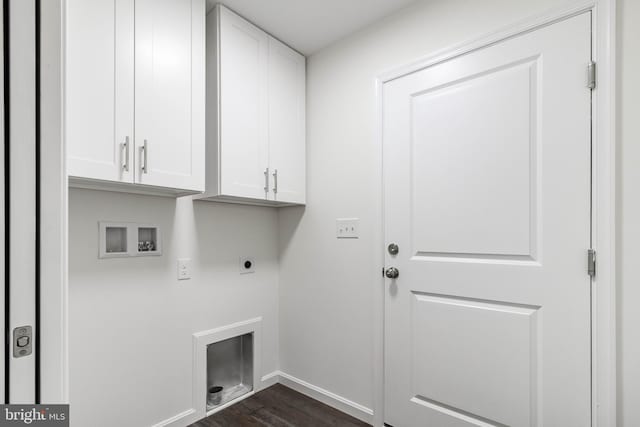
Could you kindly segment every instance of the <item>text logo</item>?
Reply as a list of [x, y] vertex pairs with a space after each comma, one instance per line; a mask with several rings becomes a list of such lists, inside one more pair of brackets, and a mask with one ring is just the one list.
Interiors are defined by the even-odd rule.
[[26, 426], [49, 427], [69, 427], [69, 405], [1, 405], [0, 410], [0, 427], [9, 426]]

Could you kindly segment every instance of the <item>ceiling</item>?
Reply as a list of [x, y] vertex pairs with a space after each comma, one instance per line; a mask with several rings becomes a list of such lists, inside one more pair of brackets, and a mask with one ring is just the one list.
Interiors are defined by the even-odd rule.
[[222, 3], [256, 25], [305, 55], [309, 55], [409, 4], [415, 0], [221, 0], [207, 0], [207, 6], [209, 10], [217, 3]]

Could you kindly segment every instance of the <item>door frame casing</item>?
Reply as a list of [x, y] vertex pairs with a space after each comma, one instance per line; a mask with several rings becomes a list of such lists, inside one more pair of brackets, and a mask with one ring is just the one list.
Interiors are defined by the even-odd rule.
[[[588, 0], [569, 4], [472, 40], [443, 49], [429, 56], [403, 66], [379, 74], [375, 85], [376, 99], [375, 158], [377, 206], [374, 221], [374, 241], [376, 245], [374, 265], [384, 266], [385, 261], [383, 155], [383, 87], [385, 83], [434, 65], [583, 13], [592, 11], [592, 56], [597, 65], [597, 86], [592, 95], [592, 198], [591, 202], [592, 216], [591, 232], [592, 236], [592, 247], [597, 250], [597, 275], [591, 282], [592, 386], [591, 395], [592, 427], [616, 427], [616, 305], [615, 235], [616, 201], [615, 92], [616, 0]], [[374, 306], [373, 375], [374, 381], [373, 426], [384, 426], [384, 323], [385, 279], [381, 277], [379, 268], [375, 268], [373, 298]], [[585, 283], [587, 278], [585, 261]]]
[[40, 323], [41, 329], [40, 380], [40, 401], [46, 404], [69, 403], [68, 314], [68, 188], [64, 131], [64, 37], [66, 0], [48, 0], [41, 2], [40, 30], [41, 48], [40, 96], [41, 126], [41, 237], [40, 241], [41, 259], [40, 271], [41, 277], [41, 290]]

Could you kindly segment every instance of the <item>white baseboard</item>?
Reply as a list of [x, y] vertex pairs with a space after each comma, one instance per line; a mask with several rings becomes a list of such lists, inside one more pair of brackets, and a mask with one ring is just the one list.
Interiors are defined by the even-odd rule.
[[[280, 383], [288, 387], [358, 419], [371, 425], [373, 421], [373, 411], [369, 408], [349, 400], [341, 396], [280, 371], [274, 371], [262, 377], [258, 391], [262, 390], [278, 383]], [[190, 409], [168, 419], [154, 425], [153, 427], [184, 427], [196, 421], [195, 417], [196, 413], [195, 409]]]
[[232, 406], [239, 402], [252, 396], [257, 392], [255, 390], [249, 392], [234, 399], [224, 404], [217, 406], [215, 409], [207, 411], [206, 416], [207, 417], [208, 417], [227, 408], [227, 407]]
[[192, 419], [196, 411], [192, 408], [165, 420], [162, 421], [152, 426], [153, 427], [179, 427], [186, 426], [190, 424], [196, 420]]
[[280, 371], [275, 371], [263, 376], [261, 380], [260, 390], [262, 390], [278, 383], [280, 379]]
[[[328, 405], [340, 411], [350, 415], [366, 423], [372, 424], [373, 420], [373, 410], [364, 406], [349, 400], [343, 397], [285, 373], [278, 371], [277, 374], [278, 378], [278, 382], [290, 388]], [[276, 376], [275, 372], [264, 377]]]

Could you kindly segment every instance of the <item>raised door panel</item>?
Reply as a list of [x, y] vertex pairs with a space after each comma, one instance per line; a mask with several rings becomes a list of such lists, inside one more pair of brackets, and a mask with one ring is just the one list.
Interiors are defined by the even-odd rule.
[[538, 373], [537, 354], [539, 347], [537, 332], [541, 307], [462, 298], [417, 292], [412, 292], [409, 297], [410, 322], [413, 327], [410, 333], [410, 370], [412, 374], [411, 403], [435, 416], [447, 415], [465, 425], [465, 421], [482, 421], [488, 423], [469, 425], [531, 426], [533, 418], [531, 408], [535, 398], [536, 382]]
[[305, 57], [277, 40], [270, 37], [269, 42], [269, 66], [268, 70], [269, 90], [269, 160], [273, 181], [269, 198], [280, 202], [295, 203], [305, 203], [305, 175]]
[[[414, 94], [410, 98], [412, 140], [410, 166], [414, 191], [410, 214], [414, 221], [413, 252], [424, 254], [463, 254], [471, 256], [514, 256], [528, 259], [535, 251], [535, 239], [530, 235], [535, 234], [536, 216], [536, 157], [531, 155], [536, 152], [535, 118], [536, 108], [535, 88], [538, 64], [536, 59], [513, 63], [480, 75], [476, 75]], [[464, 121], [464, 126], [451, 125], [454, 117]]]
[[267, 74], [268, 35], [224, 7], [220, 7], [220, 37], [219, 41], [220, 53], [220, 115], [219, 144], [220, 194], [228, 196], [265, 199], [268, 185], [266, 181], [270, 176], [265, 176], [268, 167]]
[[[133, 152], [132, 148], [134, 124], [134, 0], [67, 0], [66, 68], [66, 124], [69, 176], [112, 181], [133, 182]], [[124, 145], [128, 140], [130, 145], [128, 151]]]
[[137, 175], [136, 182], [160, 187], [199, 191], [204, 191], [205, 150], [204, 127], [205, 80], [204, 76], [205, 44], [205, 0], [135, 0], [136, 21], [135, 37], [136, 57], [135, 94]]

